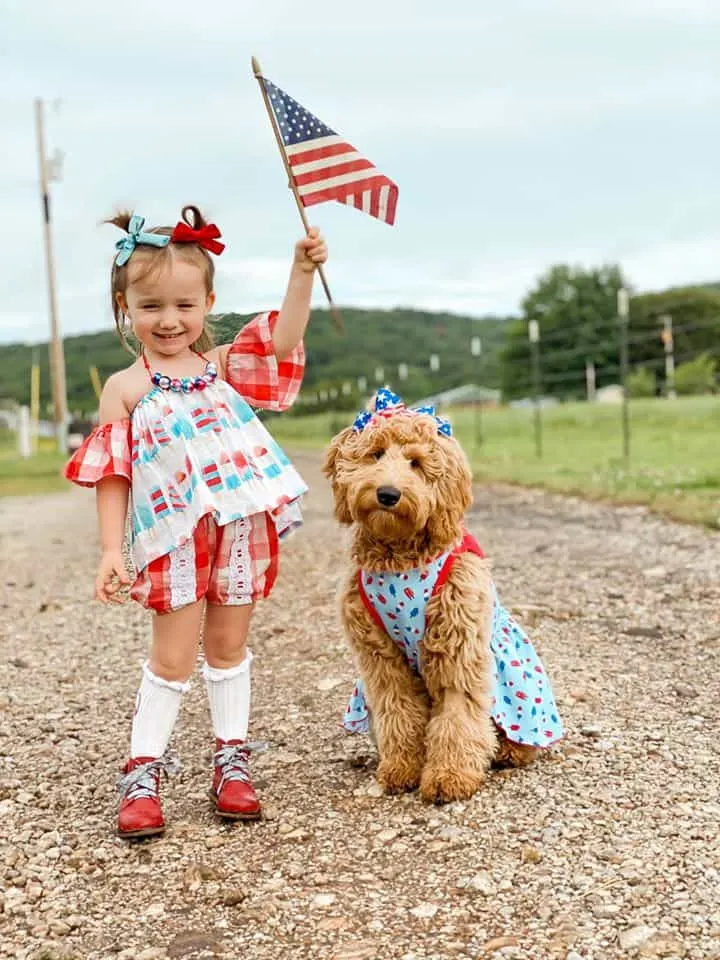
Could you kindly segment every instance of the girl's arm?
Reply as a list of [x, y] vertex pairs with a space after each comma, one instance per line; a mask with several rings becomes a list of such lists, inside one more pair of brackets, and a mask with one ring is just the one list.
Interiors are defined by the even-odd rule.
[[309, 319], [312, 288], [316, 267], [327, 261], [327, 247], [317, 228], [312, 226], [305, 237], [296, 244], [294, 260], [291, 270], [286, 294], [272, 335], [275, 354], [279, 361], [284, 360], [302, 340]]
[[[96, 498], [102, 555], [95, 583], [96, 598], [104, 602], [115, 600], [115, 595], [121, 586], [129, 583], [122, 554], [128, 506], [130, 484], [124, 477], [111, 476], [99, 481], [96, 486]], [[99, 411], [101, 425], [129, 417], [117, 374], [108, 379], [101, 396]]]
[[[316, 227], [311, 227], [307, 236], [297, 243], [286, 294], [272, 331], [273, 352], [279, 362], [285, 361], [302, 340], [309, 318], [312, 287], [316, 266], [327, 261], [327, 248], [324, 240]], [[227, 376], [227, 358], [233, 344], [223, 344], [208, 353], [208, 357], [218, 364], [220, 375], [224, 380]]]

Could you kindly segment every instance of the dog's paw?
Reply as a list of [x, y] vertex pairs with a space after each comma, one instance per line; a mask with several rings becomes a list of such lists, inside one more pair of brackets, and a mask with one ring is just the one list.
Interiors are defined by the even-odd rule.
[[376, 775], [379, 783], [388, 794], [402, 793], [416, 789], [420, 783], [422, 770], [422, 759], [393, 758], [381, 760]]
[[504, 738], [499, 738], [497, 750], [493, 759], [493, 767], [499, 768], [516, 767], [523, 767], [532, 764], [542, 752], [541, 748], [523, 744], [517, 744], [509, 741]]
[[484, 775], [472, 773], [426, 767], [422, 775], [420, 783], [420, 792], [422, 797], [426, 802], [439, 804], [470, 799], [477, 792], [484, 782]]

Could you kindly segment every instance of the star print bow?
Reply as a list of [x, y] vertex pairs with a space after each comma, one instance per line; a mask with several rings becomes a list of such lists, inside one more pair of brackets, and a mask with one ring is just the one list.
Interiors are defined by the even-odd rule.
[[218, 241], [222, 234], [216, 224], [211, 223], [199, 228], [193, 228], [183, 221], [179, 221], [175, 227], [170, 238], [172, 242], [189, 243], [195, 243], [217, 255], [221, 254], [225, 248], [224, 244]]
[[385, 386], [378, 390], [374, 399], [372, 410], [365, 410], [358, 414], [353, 423], [353, 429], [357, 432], [361, 432], [376, 416], [387, 417], [398, 412], [403, 412], [411, 414], [423, 414], [432, 416], [438, 425], [438, 432], [449, 437], [453, 436], [450, 422], [446, 419], [436, 415], [434, 406], [426, 405], [415, 408], [407, 408], [399, 396], [395, 394]]
[[166, 235], [143, 232], [142, 228], [145, 222], [145, 218], [134, 214], [129, 221], [127, 236], [116, 242], [115, 247], [119, 251], [115, 259], [115, 263], [118, 267], [126, 264], [138, 244], [150, 245], [157, 247], [165, 247], [170, 241], [170, 237]]

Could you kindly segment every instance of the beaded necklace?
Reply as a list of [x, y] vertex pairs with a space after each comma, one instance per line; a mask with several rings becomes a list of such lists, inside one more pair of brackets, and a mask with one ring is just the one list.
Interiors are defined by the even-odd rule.
[[142, 354], [143, 362], [153, 384], [161, 389], [176, 392], [191, 393], [197, 390], [203, 390], [216, 379], [218, 374], [216, 365], [210, 361], [201, 353], [191, 347], [192, 352], [206, 361], [204, 374], [193, 377], [172, 378], [158, 371], [152, 372], [144, 350]]

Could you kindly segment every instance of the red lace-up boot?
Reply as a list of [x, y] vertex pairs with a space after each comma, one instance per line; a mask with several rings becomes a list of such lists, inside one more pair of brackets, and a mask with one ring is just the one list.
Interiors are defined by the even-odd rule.
[[117, 831], [119, 836], [126, 839], [148, 837], [164, 833], [165, 825], [159, 796], [160, 774], [166, 765], [162, 758], [138, 757], [127, 761], [118, 783], [118, 788], [121, 795]]
[[250, 777], [249, 768], [249, 754], [257, 745], [240, 740], [224, 741], [217, 738], [214, 759], [214, 775], [210, 795], [214, 801], [217, 814], [224, 819], [237, 820], [256, 820], [261, 818], [261, 806]]

